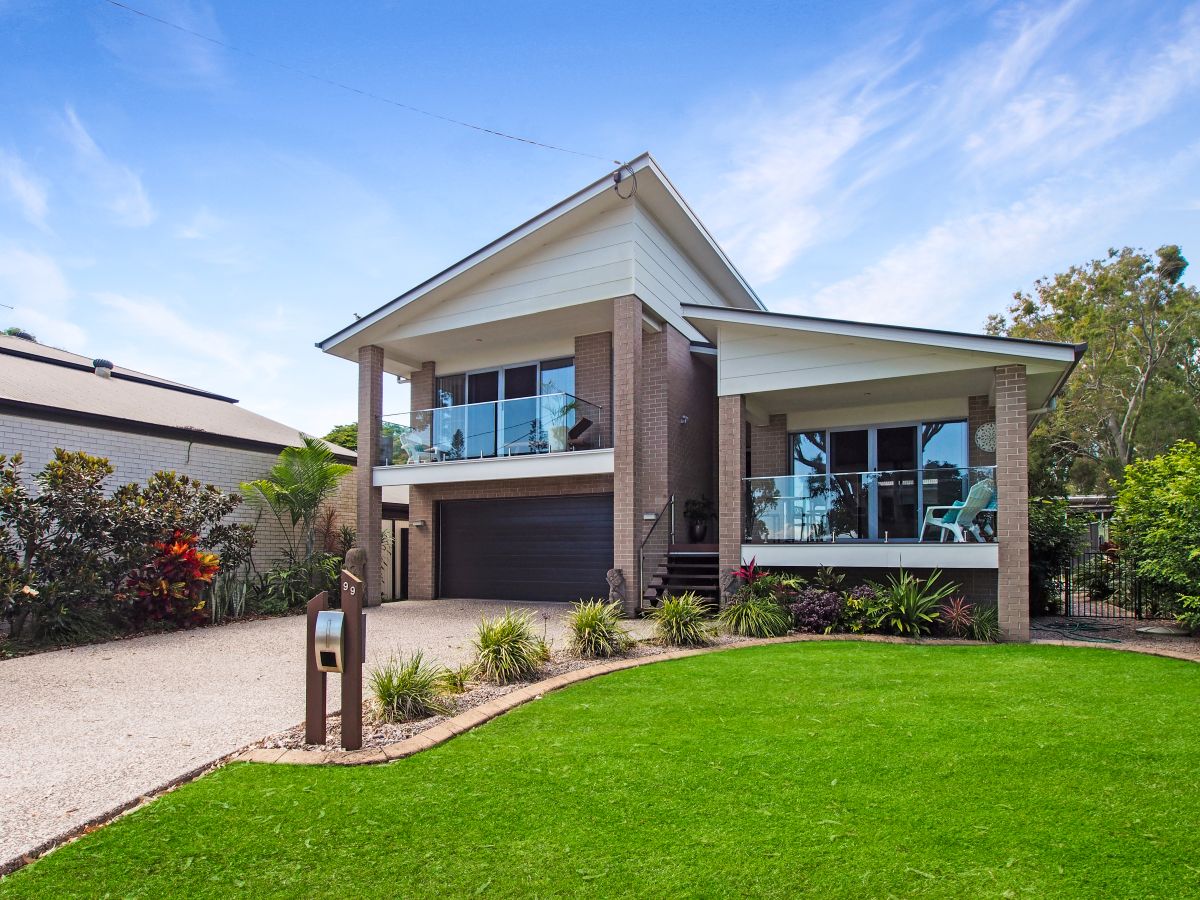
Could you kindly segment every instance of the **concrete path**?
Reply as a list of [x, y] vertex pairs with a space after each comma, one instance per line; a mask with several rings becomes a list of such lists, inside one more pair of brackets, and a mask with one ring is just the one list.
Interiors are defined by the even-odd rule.
[[[304, 618], [297, 616], [139, 638], [0, 661], [0, 866], [82, 825], [273, 732], [289, 727], [304, 719]], [[394, 650], [422, 650], [432, 659], [452, 666], [470, 659], [470, 643], [481, 615], [497, 613], [506, 605], [487, 601], [442, 601], [390, 603], [367, 612], [368, 665]], [[539, 627], [557, 645], [562, 645], [564, 604], [527, 604]], [[338, 708], [338, 678], [330, 678], [330, 709]]]

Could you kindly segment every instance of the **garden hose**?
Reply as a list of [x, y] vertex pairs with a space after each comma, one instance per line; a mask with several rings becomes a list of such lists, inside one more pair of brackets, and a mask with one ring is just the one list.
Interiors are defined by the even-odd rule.
[[1046, 624], [1035, 623], [1031, 628], [1035, 631], [1041, 631], [1053, 633], [1065, 639], [1098, 643], [1121, 643], [1120, 639], [1100, 636], [1097, 632], [1116, 630], [1123, 627], [1119, 625], [1085, 622], [1070, 622], [1068, 623]]

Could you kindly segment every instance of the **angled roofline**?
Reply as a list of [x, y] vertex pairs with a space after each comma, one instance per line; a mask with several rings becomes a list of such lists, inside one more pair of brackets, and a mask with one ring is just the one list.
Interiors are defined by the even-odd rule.
[[[131, 372], [114, 369], [109, 377], [113, 379], [133, 382], [165, 390], [188, 394], [237, 405], [237, 399], [181, 384], [135, 374]], [[62, 359], [29, 352], [13, 347], [0, 346], [0, 355], [5, 355], [63, 368], [87, 372], [94, 372], [96, 367], [71, 360]]]
[[646, 169], [652, 170], [704, 239], [752, 300], [765, 312], [766, 307], [717, 242], [648, 152], [643, 152], [629, 162], [611, 170], [600, 178], [562, 200], [347, 326], [315, 344], [317, 348], [325, 351], [385, 318], [392, 313], [570, 211], [611, 188], [613, 176], [619, 171], [630, 170], [635, 174]]
[[[1082, 357], [1088, 345], [979, 334], [921, 327], [874, 323], [775, 312], [725, 308], [681, 303], [683, 318], [737, 324], [768, 325], [852, 336], [872, 332], [886, 332], [879, 339], [900, 340], [913, 343], [935, 343], [952, 348], [988, 350], [999, 344], [1011, 349], [1015, 346], [1029, 348], [1023, 355], [1069, 362], [1073, 365]], [[1049, 352], [1037, 353], [1037, 348]]]

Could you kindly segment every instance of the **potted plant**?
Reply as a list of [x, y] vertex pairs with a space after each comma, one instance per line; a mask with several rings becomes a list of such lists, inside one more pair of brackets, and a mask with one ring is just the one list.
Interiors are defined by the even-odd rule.
[[705, 495], [697, 499], [690, 499], [685, 503], [683, 515], [689, 524], [689, 537], [692, 543], [701, 543], [707, 535], [708, 524], [715, 514], [714, 504]]

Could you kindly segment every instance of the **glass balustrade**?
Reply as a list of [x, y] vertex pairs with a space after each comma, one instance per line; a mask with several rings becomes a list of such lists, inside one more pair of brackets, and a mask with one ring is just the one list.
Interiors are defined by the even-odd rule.
[[900, 541], [996, 542], [997, 495], [994, 466], [964, 468], [928, 467], [924, 469], [746, 478], [746, 541], [750, 543], [793, 543], [855, 541], [891, 542]]
[[553, 393], [542, 395], [421, 410], [383, 419], [379, 465], [404, 465], [530, 455], [605, 448], [609, 445], [601, 431], [600, 407], [566, 393]]

